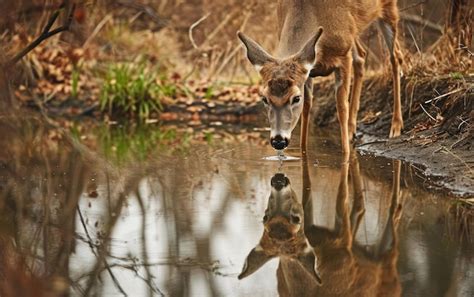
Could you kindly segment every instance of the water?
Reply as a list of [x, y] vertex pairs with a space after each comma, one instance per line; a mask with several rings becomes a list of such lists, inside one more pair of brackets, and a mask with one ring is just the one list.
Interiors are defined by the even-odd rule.
[[288, 161], [297, 161], [301, 159], [298, 157], [293, 156], [289, 155], [285, 155], [283, 150], [276, 150], [277, 154], [274, 156], [269, 156], [261, 158], [264, 160], [271, 161], [277, 161], [281, 162]]
[[[308, 158], [290, 162], [269, 162], [261, 159], [274, 153], [268, 145], [259, 145], [246, 141], [208, 145], [195, 143], [180, 151], [168, 152], [164, 148], [154, 149], [148, 155], [134, 154], [125, 162], [120, 162], [98, 149], [105, 140], [115, 153], [124, 149], [111, 138], [100, 138], [96, 150], [72, 144], [65, 137], [37, 124], [1, 124], [0, 131], [4, 137], [0, 142], [0, 211], [0, 278], [6, 278], [6, 283], [0, 283], [0, 296], [10, 286], [14, 296], [34, 296], [41, 290], [57, 296], [64, 292], [76, 296], [276, 296], [284, 281], [276, 275], [280, 260], [284, 271], [300, 270], [287, 252], [281, 251], [269, 260], [257, 254], [248, 267], [259, 268], [239, 281], [246, 257], [260, 241], [264, 230], [263, 221], [271, 222], [273, 213], [285, 214], [311, 227], [301, 239], [315, 246], [322, 286], [314, 288], [308, 273], [297, 279], [288, 278], [290, 294], [296, 295], [297, 288], [306, 288], [308, 292], [328, 296], [348, 282], [336, 279], [338, 269], [348, 273], [356, 262], [373, 285], [383, 266], [393, 272], [391, 292], [399, 290], [401, 296], [473, 296], [474, 286], [472, 280], [474, 275], [472, 236], [462, 217], [455, 217], [458, 204], [447, 196], [430, 192], [411, 167], [385, 159], [354, 155], [350, 164], [341, 165], [339, 151], [332, 138], [332, 131], [311, 136]], [[332, 236], [344, 235], [354, 239], [349, 258], [337, 253], [339, 246], [321, 245], [321, 240], [335, 228], [339, 231]], [[358, 280], [348, 292], [372, 292]], [[301, 158], [296, 149], [290, 147], [288, 155]], [[273, 241], [270, 246], [280, 248], [289, 244]], [[287, 234], [275, 228], [277, 236]], [[395, 233], [386, 232], [393, 226]], [[395, 191], [399, 182], [401, 191]]]

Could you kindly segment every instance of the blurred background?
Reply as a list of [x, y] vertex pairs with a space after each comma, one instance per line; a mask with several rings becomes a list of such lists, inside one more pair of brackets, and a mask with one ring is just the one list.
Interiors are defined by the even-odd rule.
[[[302, 188], [299, 163], [283, 167], [258, 160], [271, 153], [259, 93], [259, 76], [244, 56], [235, 31], [243, 31], [272, 52], [277, 44], [276, 1], [224, 0], [126, 0], [106, 1], [2, 0], [0, 8], [0, 296], [232, 296], [276, 295], [275, 260], [253, 278], [239, 283], [236, 278], [249, 251], [262, 234], [261, 220], [266, 206], [272, 174], [284, 170], [300, 194]], [[399, 270], [405, 296], [472, 296], [474, 203], [472, 195], [473, 84], [473, 0], [400, 0], [400, 40], [404, 54], [402, 93], [406, 134], [394, 142], [390, 153], [401, 147], [413, 149], [403, 158], [426, 157], [425, 165], [405, 164], [402, 174], [403, 217], [401, 227]], [[320, 225], [333, 226], [339, 161], [338, 133], [336, 123], [332, 77], [316, 79], [316, 105], [310, 143], [312, 155], [310, 172], [315, 203], [315, 221]], [[377, 27], [370, 26], [362, 38], [368, 51], [367, 72], [359, 117], [361, 131], [371, 136], [369, 143], [385, 142], [391, 115], [390, 63]], [[389, 159], [364, 156], [361, 160], [368, 210], [356, 239], [369, 246], [380, 236], [387, 215], [393, 170]], [[450, 171], [449, 179], [439, 174]]]

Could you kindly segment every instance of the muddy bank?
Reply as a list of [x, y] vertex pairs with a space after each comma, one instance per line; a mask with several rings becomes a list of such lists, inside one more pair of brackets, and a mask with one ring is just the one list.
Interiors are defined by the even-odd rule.
[[[405, 126], [401, 137], [394, 139], [387, 138], [390, 129], [392, 97], [391, 88], [391, 82], [380, 75], [375, 75], [365, 80], [361, 99], [356, 147], [359, 151], [386, 157], [399, 159], [410, 162], [421, 168], [429, 183], [445, 189], [456, 195], [468, 197], [474, 196], [474, 173], [473, 169], [474, 159], [473, 147], [474, 143], [473, 107], [474, 91], [474, 77], [458, 77], [418, 78], [404, 77], [402, 81], [402, 101]], [[315, 100], [313, 118], [316, 125], [322, 127], [337, 125], [337, 119], [332, 79], [325, 79], [315, 84]]]

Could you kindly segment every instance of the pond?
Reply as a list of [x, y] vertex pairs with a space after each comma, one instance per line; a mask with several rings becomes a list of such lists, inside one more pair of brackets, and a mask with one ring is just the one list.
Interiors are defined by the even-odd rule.
[[[91, 129], [100, 134], [95, 144], [86, 146], [88, 137], [70, 137], [37, 120], [1, 121], [0, 186], [0, 274], [7, 280], [0, 285], [5, 296], [45, 296], [392, 296], [474, 296], [473, 237], [460, 212], [455, 198], [431, 189], [417, 169], [398, 161], [353, 154], [349, 163], [341, 163], [339, 148], [336, 144], [338, 134], [333, 131], [312, 131], [308, 156], [297, 161], [279, 162], [261, 160], [275, 153], [265, 141], [266, 132], [258, 142], [234, 136], [235, 142], [214, 137], [212, 143], [188, 141], [185, 149], [170, 150], [165, 147], [135, 140], [139, 133], [117, 133], [112, 129]], [[112, 156], [131, 143], [151, 153], [132, 152], [119, 160]], [[183, 137], [178, 135], [170, 146], [179, 146]], [[295, 147], [288, 150], [288, 154], [301, 157]]]

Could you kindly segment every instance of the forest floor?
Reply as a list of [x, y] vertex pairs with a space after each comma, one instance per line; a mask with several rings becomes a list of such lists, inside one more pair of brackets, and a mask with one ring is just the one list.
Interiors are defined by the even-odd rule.
[[[406, 161], [421, 168], [429, 183], [442, 189], [446, 189], [453, 194], [468, 197], [474, 197], [474, 172], [473, 168], [474, 160], [474, 131], [472, 127], [474, 94], [474, 76], [458, 78], [449, 77], [427, 78], [423, 80], [418, 77], [416, 85], [413, 78], [407, 77], [402, 78], [402, 90], [405, 90], [402, 100], [404, 119], [404, 130], [400, 137], [390, 139], [387, 137], [390, 129], [392, 96], [391, 89], [391, 82], [385, 80], [381, 75], [372, 75], [365, 80], [361, 100], [356, 146], [358, 151]], [[313, 117], [316, 124], [323, 127], [337, 124], [336, 110], [332, 80], [325, 80], [315, 85], [315, 109]]]
[[[184, 124], [194, 131], [201, 131], [200, 139], [209, 140], [220, 125], [245, 123], [251, 126], [265, 118], [256, 75], [237, 68], [245, 63], [238, 60], [230, 67], [229, 61], [208, 65], [211, 70], [199, 72], [196, 60], [203, 59], [211, 61], [212, 53], [195, 51], [201, 58], [187, 57], [189, 62], [180, 64], [168, 57], [179, 48], [173, 47], [166, 30], [155, 33], [146, 30], [135, 32], [110, 21], [101, 34], [90, 37], [80, 46], [55, 38], [38, 46], [20, 61], [16, 70], [10, 75], [15, 102], [54, 117], [70, 121], [92, 118], [111, 125], [126, 121], [148, 124], [161, 123], [161, 127], [168, 125]], [[433, 179], [436, 184], [460, 196], [474, 196], [473, 150], [474, 140], [474, 78], [472, 52], [468, 49], [462, 51], [448, 38], [441, 37], [427, 53], [407, 53], [404, 58], [402, 84], [402, 105], [405, 126], [401, 137], [388, 139], [392, 107], [392, 89], [387, 67], [368, 71], [363, 84], [356, 146], [359, 151], [405, 160], [423, 168], [426, 175]], [[312, 119], [317, 127], [338, 126], [334, 96], [333, 77], [316, 79]], [[8, 38], [11, 52], [16, 52], [33, 37], [15, 33]], [[241, 75], [240, 79], [226, 78], [220, 71], [225, 68], [231, 68]], [[231, 57], [235, 57], [240, 47], [230, 48]], [[192, 65], [191, 69], [185, 69], [184, 64]], [[259, 138], [253, 133], [250, 138]]]

